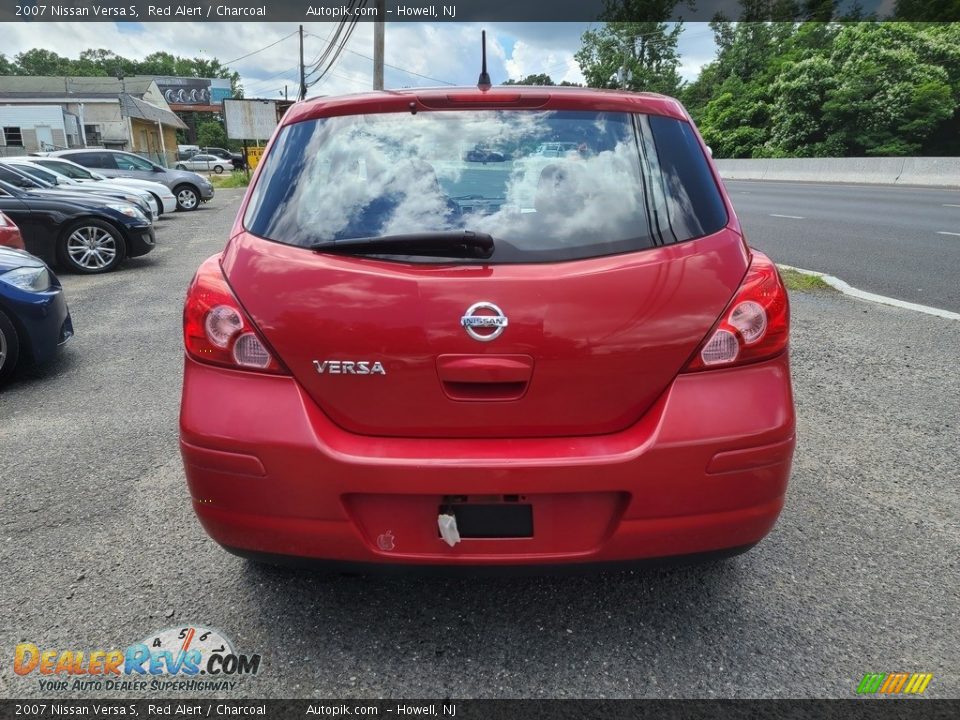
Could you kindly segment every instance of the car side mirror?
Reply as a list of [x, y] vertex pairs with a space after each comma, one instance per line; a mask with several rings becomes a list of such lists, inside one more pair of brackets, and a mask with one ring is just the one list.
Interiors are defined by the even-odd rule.
[[152, 168], [152, 172], [165, 172], [164, 168], [154, 165]]

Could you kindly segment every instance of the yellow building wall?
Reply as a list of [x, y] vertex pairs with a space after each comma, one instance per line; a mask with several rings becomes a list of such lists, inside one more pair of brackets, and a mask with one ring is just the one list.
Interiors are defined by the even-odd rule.
[[[150, 157], [154, 161], [166, 165], [171, 165], [176, 161], [177, 140], [175, 127], [163, 126], [131, 117], [133, 152]], [[161, 144], [160, 126], [163, 130], [163, 136]]]

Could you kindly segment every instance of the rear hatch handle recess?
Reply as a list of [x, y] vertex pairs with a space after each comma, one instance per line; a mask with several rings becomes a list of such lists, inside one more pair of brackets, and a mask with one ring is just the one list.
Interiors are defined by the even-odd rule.
[[325, 253], [344, 254], [396, 254], [440, 257], [488, 259], [494, 254], [494, 241], [490, 234], [465, 230], [455, 231], [439, 231], [319, 241], [310, 245], [309, 249]]

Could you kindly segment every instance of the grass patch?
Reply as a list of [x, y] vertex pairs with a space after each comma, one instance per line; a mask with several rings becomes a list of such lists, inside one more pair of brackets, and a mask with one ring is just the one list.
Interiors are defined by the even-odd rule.
[[247, 187], [248, 181], [246, 174], [242, 171], [232, 171], [230, 174], [216, 175], [215, 174], [210, 177], [211, 183], [217, 188], [240, 188]]
[[788, 290], [799, 291], [810, 291], [829, 290], [833, 288], [820, 277], [806, 274], [790, 269], [785, 269], [781, 268], [780, 273]]

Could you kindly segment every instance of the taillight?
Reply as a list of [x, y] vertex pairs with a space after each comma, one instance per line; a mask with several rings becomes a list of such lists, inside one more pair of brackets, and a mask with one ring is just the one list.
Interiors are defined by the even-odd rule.
[[789, 306], [787, 293], [774, 263], [764, 254], [754, 251], [751, 263], [746, 275], [734, 298], [687, 366], [686, 371], [694, 371], [728, 367], [760, 361], [777, 355], [787, 349], [789, 329]]
[[233, 368], [272, 373], [285, 373], [283, 366], [275, 359], [243, 310], [226, 281], [219, 264], [219, 256], [213, 256], [202, 263], [189, 287], [184, 309], [184, 340], [187, 353], [192, 358], [199, 361]]

